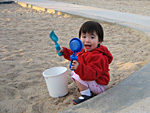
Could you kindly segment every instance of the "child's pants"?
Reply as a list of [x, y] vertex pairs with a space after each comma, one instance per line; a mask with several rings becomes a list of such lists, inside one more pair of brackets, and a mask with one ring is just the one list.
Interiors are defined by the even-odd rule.
[[97, 94], [99, 94], [105, 91], [107, 86], [105, 85], [101, 85], [96, 83], [96, 81], [85, 81], [81, 80], [79, 76], [73, 71], [71, 73], [72, 78], [76, 80], [82, 84], [90, 89], [91, 92], [92, 90], [92, 93]]

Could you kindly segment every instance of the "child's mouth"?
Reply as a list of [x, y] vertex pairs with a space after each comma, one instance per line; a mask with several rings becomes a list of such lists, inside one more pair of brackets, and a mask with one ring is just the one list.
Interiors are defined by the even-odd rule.
[[90, 49], [91, 47], [91, 45], [85, 45], [86, 50], [87, 49]]

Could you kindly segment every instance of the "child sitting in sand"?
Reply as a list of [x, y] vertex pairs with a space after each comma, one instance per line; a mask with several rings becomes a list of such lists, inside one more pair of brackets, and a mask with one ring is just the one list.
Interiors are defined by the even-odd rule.
[[[96, 95], [101, 93], [105, 91], [108, 84], [110, 80], [109, 69], [109, 65], [112, 61], [113, 58], [112, 55], [106, 47], [102, 45], [100, 45], [103, 40], [103, 30], [102, 26], [98, 23], [93, 21], [86, 21], [81, 27], [79, 31], [79, 37], [83, 44], [83, 49], [81, 52], [77, 53], [78, 59], [76, 62], [75, 59], [72, 63], [71, 69], [74, 70], [71, 74], [73, 79], [78, 87], [81, 94], [82, 95], [78, 98], [73, 100], [73, 104], [78, 104], [84, 101], [93, 97], [93, 94]], [[70, 60], [70, 54], [71, 56], [73, 52], [69, 49], [65, 47], [61, 47], [61, 50], [58, 52], [63, 52], [63, 55], [65, 59]]]

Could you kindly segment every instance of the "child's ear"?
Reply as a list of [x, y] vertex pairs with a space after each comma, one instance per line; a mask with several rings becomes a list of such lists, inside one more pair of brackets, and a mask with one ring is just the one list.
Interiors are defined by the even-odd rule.
[[99, 41], [98, 44], [101, 44], [102, 41]]

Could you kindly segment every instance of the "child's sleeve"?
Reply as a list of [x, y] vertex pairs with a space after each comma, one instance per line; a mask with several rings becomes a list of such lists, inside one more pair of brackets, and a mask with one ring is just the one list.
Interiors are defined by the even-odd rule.
[[71, 50], [65, 47], [63, 47], [64, 51], [63, 54], [64, 58], [70, 61], [70, 57], [73, 53]]

